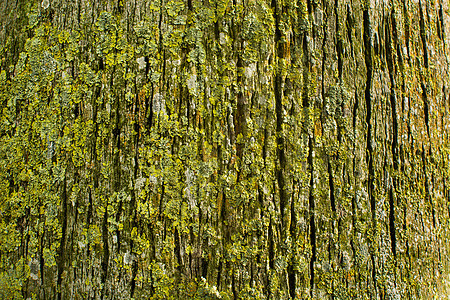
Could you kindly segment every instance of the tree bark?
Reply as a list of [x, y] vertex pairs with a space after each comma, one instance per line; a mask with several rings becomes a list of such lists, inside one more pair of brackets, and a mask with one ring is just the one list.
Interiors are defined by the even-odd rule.
[[444, 0], [324, 1], [251, 0], [69, 1], [7, 1], [0, 4], [0, 105], [2, 109], [0, 131], [0, 294], [1, 298], [191, 299], [429, 299], [449, 294], [449, 245], [450, 189], [448, 35], [450, 28], [449, 4]]

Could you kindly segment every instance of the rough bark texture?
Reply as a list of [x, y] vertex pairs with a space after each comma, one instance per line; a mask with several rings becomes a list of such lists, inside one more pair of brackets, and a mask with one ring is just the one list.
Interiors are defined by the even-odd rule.
[[297, 0], [163, 0], [153, 1], [67, 0], [19, 1], [5, 0], [0, 5], [0, 262], [0, 298], [75, 299], [348, 299], [428, 299], [448, 293], [445, 283], [449, 276], [450, 160], [449, 34], [450, 30], [449, 2], [442, 0]]

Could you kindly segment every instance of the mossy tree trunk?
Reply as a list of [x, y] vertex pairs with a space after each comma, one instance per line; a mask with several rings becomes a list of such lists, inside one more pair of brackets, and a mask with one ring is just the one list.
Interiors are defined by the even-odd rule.
[[450, 30], [449, 5], [444, 0], [324, 1], [189, 0], [127, 1], [10, 0], [0, 3], [0, 105], [2, 110], [0, 126], [0, 294], [3, 298], [114, 299], [204, 299], [428, 299], [447, 292], [444, 283], [449, 276], [450, 158], [449, 144], [450, 118], [448, 35]]

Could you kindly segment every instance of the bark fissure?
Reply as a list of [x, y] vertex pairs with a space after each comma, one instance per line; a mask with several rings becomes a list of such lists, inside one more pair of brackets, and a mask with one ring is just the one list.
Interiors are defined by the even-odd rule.
[[332, 168], [330, 160], [330, 158], [328, 158], [328, 162], [327, 167], [328, 171], [329, 185], [330, 188], [329, 193], [330, 198], [331, 208], [333, 212], [336, 212], [336, 205], [335, 194], [334, 183], [333, 179]]
[[424, 177], [424, 194], [425, 198], [429, 205], [431, 209], [432, 217], [432, 221], [433, 227], [436, 227], [436, 213], [432, 198], [430, 191], [430, 187], [429, 178], [427, 167], [427, 150], [425, 149], [425, 145], [422, 145], [421, 153], [423, 154], [421, 155], [422, 161], [422, 165]]
[[275, 43], [277, 51], [277, 69], [274, 80], [275, 111], [276, 113], [276, 129], [277, 151], [278, 165], [276, 173], [279, 193], [281, 220], [281, 227], [285, 229], [286, 219], [287, 196], [285, 183], [284, 172], [286, 165], [285, 143], [283, 134], [283, 120], [284, 116], [283, 97], [282, 84], [283, 86], [283, 77], [281, 73], [281, 64], [284, 59], [286, 54], [285, 43], [282, 39], [282, 34], [279, 27], [280, 18], [283, 10], [279, 6], [278, 1], [274, 0], [272, 4], [275, 5], [274, 9], [275, 15]]
[[445, 41], [446, 35], [444, 21], [443, 6], [441, 1], [439, 2], [438, 23], [438, 31], [439, 29], [438, 35], [443, 42], [444, 46], [444, 50], [445, 49], [446, 43]]
[[60, 242], [60, 245], [58, 253], [58, 264], [57, 285], [57, 298], [58, 300], [62, 299], [62, 274], [64, 270], [65, 258], [65, 246], [67, 231], [67, 181], [66, 176], [64, 176], [63, 185], [63, 189], [61, 197], [62, 215], [61, 214], [62, 222], [62, 234]]
[[102, 232], [103, 254], [101, 264], [101, 280], [102, 286], [101, 295], [101, 299], [108, 298], [108, 294], [109, 290], [107, 288], [107, 282], [109, 262], [110, 250], [109, 252], [108, 231], [108, 207], [107, 202], [104, 207], [105, 211], [103, 216], [102, 227]]
[[365, 54], [366, 76], [365, 93], [366, 115], [367, 134], [366, 141], [366, 147], [367, 151], [366, 162], [368, 165], [368, 179], [369, 201], [373, 217], [373, 221], [375, 221], [375, 200], [373, 196], [374, 186], [374, 180], [373, 151], [372, 122], [372, 103], [371, 96], [372, 98], [371, 87], [372, 83], [373, 69], [371, 39], [371, 29], [368, 9], [365, 9], [363, 13], [364, 19], [363, 26], [364, 24], [364, 40]]
[[[429, 68], [429, 58], [428, 49], [429, 47], [427, 43], [426, 28], [423, 9], [422, 8], [422, 4], [419, 0], [419, 14], [420, 18], [419, 20], [420, 34], [422, 46], [424, 63], [425, 71], [427, 75]], [[430, 115], [429, 106], [428, 92], [426, 79], [428, 75], [425, 76], [421, 73], [421, 82], [422, 96], [424, 108], [424, 113], [425, 123], [427, 131], [428, 136], [430, 136], [430, 128], [429, 119]]]
[[314, 295], [315, 266], [316, 258], [316, 250], [317, 252], [316, 243], [316, 234], [315, 211], [314, 186], [314, 167], [313, 162], [314, 164], [313, 157], [313, 139], [311, 136], [308, 143], [309, 150], [308, 155], [308, 166], [310, 174], [309, 185], [309, 208], [310, 220], [309, 224], [310, 228], [310, 240], [311, 250], [310, 267], [309, 265], [310, 271], [310, 296], [313, 297]]
[[[395, 205], [394, 200], [397, 189], [397, 173], [399, 170], [398, 143], [398, 131], [397, 108], [395, 87], [394, 62], [393, 52], [392, 49], [395, 49], [396, 37], [396, 26], [395, 21], [392, 23], [394, 38], [394, 45], [391, 39], [391, 24], [388, 16], [386, 20], [385, 31], [385, 35], [386, 57], [390, 81], [390, 105], [392, 117], [392, 142], [391, 146], [393, 166], [393, 181], [392, 186], [389, 191], [389, 226], [391, 242], [391, 248], [395, 260], [396, 257], [396, 240], [395, 217]], [[391, 12], [391, 17], [394, 21], [394, 12]]]
[[[135, 186], [138, 178], [139, 166], [139, 138], [141, 133], [139, 119], [140, 112], [139, 108], [138, 101], [136, 101], [135, 108], [135, 121], [134, 128], [135, 132], [134, 149], [134, 163], [133, 180], [132, 182]], [[130, 250], [133, 255], [132, 268], [132, 274], [130, 282], [130, 293], [131, 299], [134, 295], [136, 286], [136, 279], [138, 268], [138, 260], [135, 256], [136, 252], [134, 242], [131, 238], [130, 245]], [[131, 228], [136, 228], [138, 224], [137, 216], [136, 197], [137, 192], [134, 186], [130, 192], [131, 196], [130, 208], [132, 219], [131, 224]]]
[[[365, 101], [366, 103], [366, 126], [367, 124], [366, 149], [367, 153], [366, 158], [366, 162], [368, 166], [368, 195], [372, 218], [372, 227], [374, 231], [377, 227], [376, 212], [376, 200], [374, 196], [375, 188], [375, 174], [373, 156], [373, 142], [374, 144], [372, 133], [372, 94], [371, 90], [373, 74], [372, 47], [371, 26], [369, 12], [368, 8], [366, 7], [363, 12], [363, 26], [364, 30], [363, 35], [366, 71]], [[373, 287], [377, 296], [377, 283], [376, 274], [375, 255], [372, 250], [370, 254], [371, 260], [371, 271]], [[375, 231], [371, 234], [375, 236]]]
[[335, 0], [334, 8], [335, 18], [336, 41], [337, 60], [338, 64], [338, 72], [339, 80], [342, 81], [343, 69], [343, 40], [340, 26], [339, 15], [339, 10], [338, 12], [339, 6], [339, 0]]

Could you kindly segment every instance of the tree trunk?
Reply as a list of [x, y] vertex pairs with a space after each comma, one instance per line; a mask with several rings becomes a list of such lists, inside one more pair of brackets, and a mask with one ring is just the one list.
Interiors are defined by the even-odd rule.
[[449, 3], [442, 0], [389, 0], [383, 1], [313, 0], [218, 0], [100, 1], [74, 0], [10, 1], [0, 3], [0, 105], [2, 109], [0, 131], [0, 298], [79, 299], [430, 299], [450, 294], [449, 280], [450, 154], [449, 145], [450, 119], [448, 33], [450, 29]]

